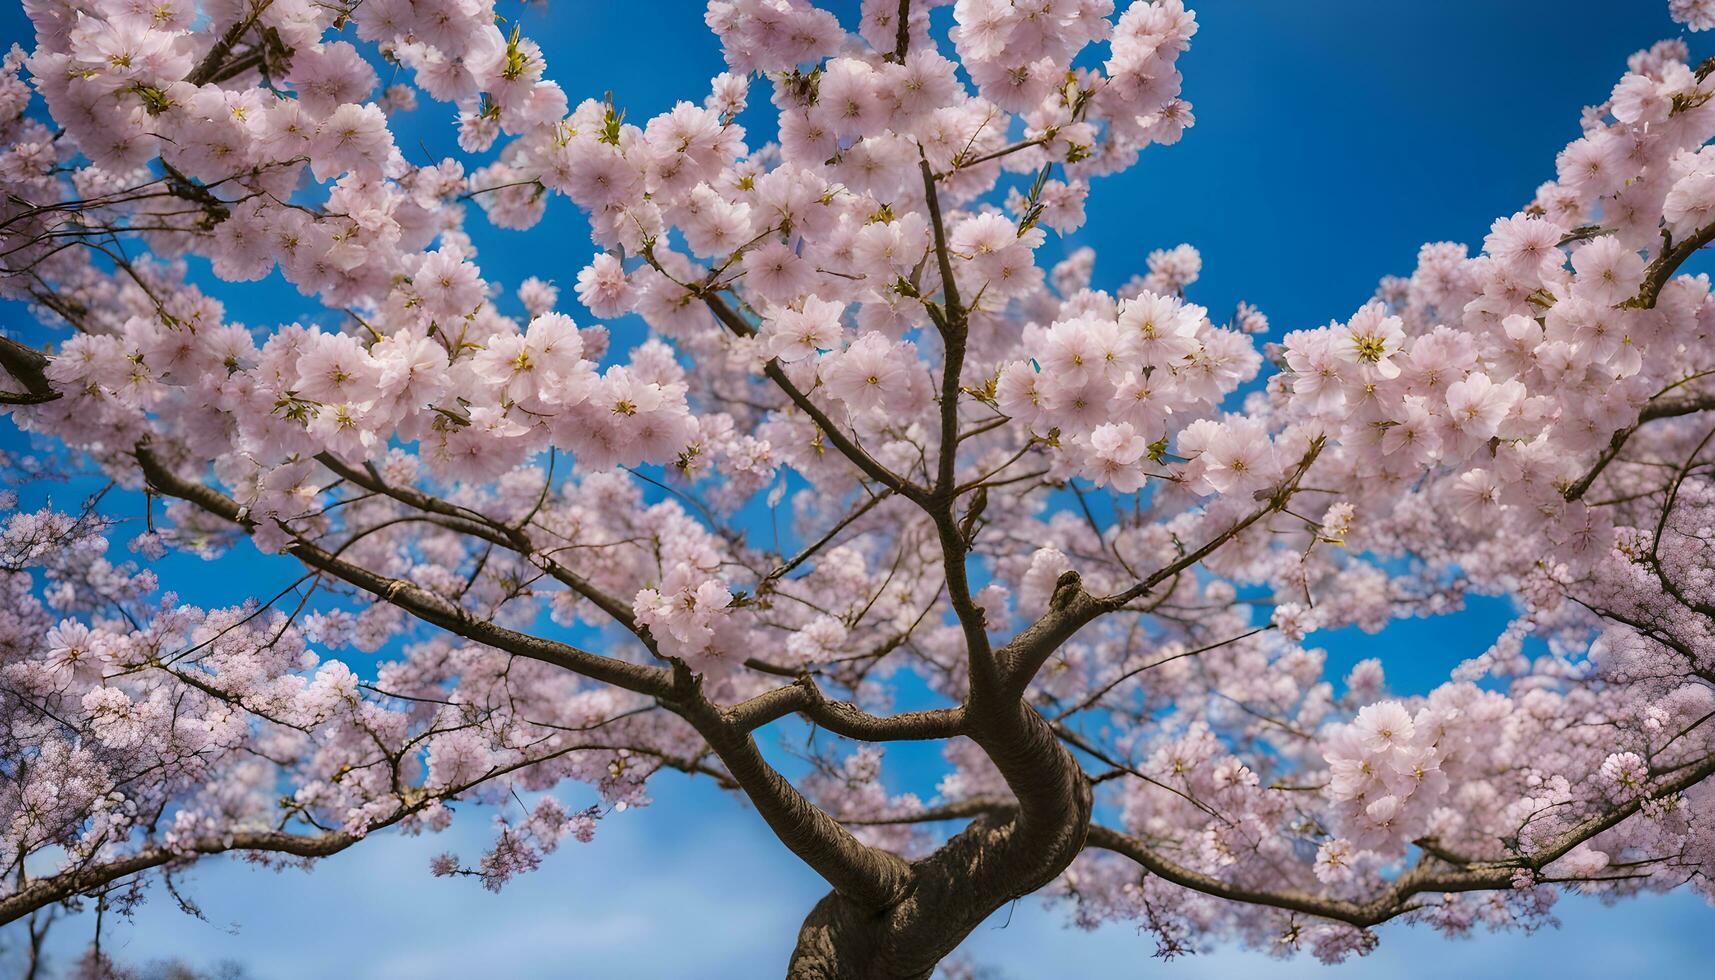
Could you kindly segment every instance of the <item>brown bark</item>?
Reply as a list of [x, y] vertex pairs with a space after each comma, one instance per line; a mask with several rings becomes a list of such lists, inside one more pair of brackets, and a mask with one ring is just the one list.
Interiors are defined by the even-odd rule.
[[1016, 805], [979, 818], [931, 855], [910, 865], [898, 899], [886, 904], [864, 903], [836, 890], [822, 899], [805, 919], [787, 973], [790, 980], [903, 980], [929, 977], [937, 963], [954, 950], [975, 927], [1007, 903], [1037, 891], [1058, 876], [1083, 848], [1090, 825], [1092, 793], [1088, 778], [1039, 713], [1016, 701], [985, 711], [980, 703], [973, 705], [971, 736], [997, 764], [1018, 801]]

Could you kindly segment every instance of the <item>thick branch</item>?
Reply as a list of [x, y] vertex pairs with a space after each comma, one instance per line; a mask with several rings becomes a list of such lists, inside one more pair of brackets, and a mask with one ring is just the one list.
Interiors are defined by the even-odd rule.
[[1566, 489], [1563, 495], [1567, 501], [1580, 499], [1618, 455], [1632, 435], [1646, 423], [1657, 419], [1681, 417], [1703, 411], [1715, 409], [1715, 395], [1695, 395], [1668, 399], [1652, 399], [1641, 412], [1637, 422], [1616, 432], [1596, 462], [1580, 479]]
[[863, 844], [833, 817], [804, 797], [789, 781], [765, 760], [751, 735], [730, 723], [719, 709], [701, 697], [680, 709], [685, 718], [701, 733], [781, 842], [826, 880], [838, 893], [867, 908], [879, 909], [895, 902], [908, 886], [911, 870], [904, 860], [890, 852]]
[[[1580, 499], [1641, 425], [1654, 419], [1680, 416], [1715, 407], [1715, 396], [1688, 396], [1683, 398], [1661, 400], [1653, 399], [1644, 409], [1636, 423], [1616, 432], [1594, 466], [1564, 493], [1565, 500]], [[1623, 305], [1643, 309], [1654, 309], [1661, 291], [1681, 265], [1697, 251], [1715, 241], [1715, 224], [1711, 224], [1657, 256], [1648, 268], [1638, 294]]]
[[973, 797], [894, 816], [842, 818], [842, 823], [853, 826], [892, 826], [966, 819], [987, 814], [1008, 815], [1017, 808], [1012, 800], [987, 797]]
[[1529, 855], [1506, 861], [1474, 864], [1450, 869], [1438, 869], [1427, 859], [1399, 878], [1378, 899], [1365, 903], [1332, 899], [1292, 890], [1274, 891], [1239, 886], [1182, 866], [1153, 851], [1140, 839], [1100, 825], [1091, 825], [1088, 845], [1127, 856], [1154, 874], [1183, 887], [1228, 900], [1273, 907], [1343, 921], [1363, 929], [1411, 911], [1411, 898], [1422, 893], [1510, 889], [1517, 871], [1538, 872], [1578, 846], [1636, 813], [1646, 802], [1677, 794], [1715, 773], [1715, 754], [1654, 787], [1649, 793], [1587, 819], [1555, 837]]
[[444, 526], [508, 549], [530, 560], [549, 575], [592, 603], [655, 651], [654, 639], [637, 624], [629, 606], [600, 590], [583, 578], [537, 550], [532, 539], [523, 528], [504, 524], [476, 511], [456, 505], [416, 489], [389, 484], [362, 468], [351, 466], [332, 453], [321, 453], [315, 459], [342, 478], [368, 491], [385, 495], [420, 510], [446, 518]]
[[216, 837], [200, 838], [174, 848], [156, 845], [104, 863], [88, 864], [52, 876], [39, 878], [0, 901], [0, 925], [5, 925], [35, 910], [89, 891], [127, 876], [192, 857], [236, 851], [272, 852], [302, 857], [324, 857], [341, 851], [362, 838], [351, 833], [333, 832], [310, 836], [278, 832], [243, 832]]
[[932, 303], [928, 306], [941, 335], [944, 349], [940, 398], [940, 434], [939, 455], [932, 494], [922, 503], [935, 522], [949, 598], [965, 638], [972, 691], [996, 691], [1001, 678], [987, 637], [984, 613], [972, 598], [967, 567], [967, 558], [976, 515], [987, 496], [979, 493], [966, 529], [954, 513], [960, 493], [957, 481], [961, 380], [968, 339], [968, 320], [954, 275], [934, 176], [926, 160], [920, 158], [920, 167], [933, 234], [934, 250], [942, 284], [945, 312], [937, 315]]
[[[696, 728], [783, 843], [846, 896], [860, 902], [882, 904], [896, 897], [907, 878], [907, 866], [896, 855], [863, 845], [827, 813], [808, 801], [764, 760], [749, 733], [733, 725], [718, 707], [703, 697], [688, 674], [606, 658], [574, 647], [499, 627], [408, 582], [380, 576], [300, 540], [288, 549], [300, 561], [381, 597], [426, 622], [511, 653], [548, 663], [624, 689], [653, 695]], [[235, 501], [213, 489], [178, 476], [165, 467], [144, 444], [135, 452], [152, 489], [182, 499], [249, 530], [255, 526]], [[837, 722], [845, 714], [836, 710], [828, 716]]]
[[198, 86], [217, 80], [215, 76], [221, 72], [222, 64], [237, 43], [271, 5], [274, 0], [259, 0], [247, 16], [237, 21], [220, 37], [186, 79], [189, 84]]
[[1678, 243], [1659, 255], [1646, 270], [1645, 278], [1638, 294], [1628, 305], [1648, 309], [1654, 307], [1662, 290], [1681, 265], [1700, 249], [1715, 241], [1715, 224], [1711, 224]]
[[1028, 627], [1018, 633], [994, 655], [1005, 676], [1005, 691], [1020, 696], [1042, 665], [1075, 633], [1105, 611], [1107, 606], [1083, 589], [1081, 577], [1074, 571], [1067, 571], [1058, 579], [1046, 612]]
[[1266, 504], [1244, 517], [1200, 547], [1167, 564], [1123, 592], [1099, 598], [1085, 592], [1076, 573], [1068, 572], [1059, 579], [1048, 611], [1032, 625], [1019, 633], [997, 653], [1005, 674], [1007, 691], [1022, 693], [1038, 670], [1067, 639], [1101, 614], [1118, 610], [1198, 563], [1261, 519], [1284, 509], [1326, 442], [1318, 436], [1286, 479], [1270, 495]]
[[791, 714], [800, 714], [835, 734], [862, 741], [934, 740], [954, 737], [962, 732], [965, 712], [960, 707], [907, 712], [889, 716], [880, 716], [868, 713], [847, 702], [828, 699], [811, 678], [803, 677], [795, 684], [775, 689], [744, 701], [727, 712], [729, 722], [742, 731], [750, 731]]
[[[594, 654], [566, 644], [511, 630], [474, 616], [469, 611], [406, 580], [389, 578], [340, 558], [301, 539], [288, 547], [288, 551], [307, 565], [363, 589], [429, 623], [465, 637], [529, 659], [538, 660], [623, 689], [659, 697], [668, 696], [674, 689], [672, 673], [665, 668], [636, 664]], [[250, 532], [256, 525], [236, 502], [218, 491], [174, 474], [158, 459], [147, 445], [139, 445], [135, 453], [152, 490], [185, 500]]]
[[897, 20], [895, 39], [895, 46], [891, 60], [898, 62], [903, 62], [908, 54], [910, 38], [910, 6], [911, 0], [899, 0], [896, 16]]
[[0, 404], [35, 404], [60, 398], [60, 393], [51, 386], [43, 372], [50, 360], [46, 355], [35, 349], [4, 336], [0, 336], [0, 365], [24, 387], [23, 392], [0, 392]]

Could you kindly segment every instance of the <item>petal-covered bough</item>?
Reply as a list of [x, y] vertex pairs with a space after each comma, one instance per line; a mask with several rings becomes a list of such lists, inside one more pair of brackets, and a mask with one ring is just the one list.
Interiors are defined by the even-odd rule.
[[[1134, 921], [1170, 956], [1222, 939], [1334, 960], [1375, 946], [1374, 925], [1402, 917], [1450, 932], [1541, 925], [1561, 889], [1612, 896], [1709, 884], [1715, 839], [1715, 300], [1685, 265], [1715, 238], [1715, 77], [1676, 40], [1640, 52], [1526, 207], [1495, 222], [1479, 253], [1437, 242], [1347, 319], [1258, 346], [1268, 318], [1242, 303], [1223, 326], [1189, 299], [1202, 263], [1190, 246], [1162, 250], [1117, 294], [1093, 288], [1090, 249], [1045, 267], [1043, 245], [1080, 227], [1093, 183], [1193, 125], [1177, 66], [1198, 25], [1179, 1], [866, 0], [855, 34], [804, 0], [712, 0], [705, 14], [728, 64], [704, 97], [637, 124], [615, 96], [572, 103], [523, 29], [483, 0], [77, 2], [27, 5], [37, 36], [0, 70], [0, 295], [30, 304], [41, 325], [0, 339], [0, 405], [52, 453], [4, 462], [14, 479], [100, 472], [110, 487], [73, 512], [6, 505], [0, 543], [0, 923], [124, 897], [210, 853], [306, 864], [385, 828], [437, 832], [468, 802], [489, 804], [501, 823], [491, 852], [432, 865], [495, 889], [618, 811], [645, 804], [652, 774], [679, 770], [736, 792], [831, 889], [805, 920], [788, 970], [795, 977], [924, 977], [994, 910], [1035, 891], [1066, 900], [1079, 923]], [[1470, 593], [1511, 597], [1516, 618], [1427, 695], [1390, 696], [1381, 651], [1334, 685], [1314, 632], [1457, 611]], [[598, 252], [557, 276], [595, 318], [640, 315], [650, 333], [574, 321], [555, 283], [527, 277], [505, 296], [463, 229], [473, 205], [503, 229], [585, 214]], [[141, 558], [255, 548], [296, 580], [234, 608], [188, 605], [148, 563], [108, 556], [108, 534], [142, 510]], [[303, 322], [248, 327], [227, 318], [217, 284], [278, 276], [308, 297]], [[419, 97], [456, 106], [460, 157], [422, 160], [396, 136]], [[938, 741], [946, 771], [930, 798], [890, 790], [884, 745]], [[1672, 0], [1691, 30], [1715, 27], [1715, 4]], [[596, 803], [573, 811], [554, 793], [578, 782]]]

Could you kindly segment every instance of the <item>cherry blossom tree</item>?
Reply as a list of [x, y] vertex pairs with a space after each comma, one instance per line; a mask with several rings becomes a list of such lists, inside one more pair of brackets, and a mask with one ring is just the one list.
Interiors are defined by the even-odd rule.
[[[1198, 27], [1180, 0], [865, 0], [855, 33], [805, 0], [711, 0], [705, 16], [729, 67], [706, 91], [641, 124], [626, 119], [623, 94], [573, 103], [531, 40], [487, 0], [26, 0], [35, 48], [12, 48], [0, 77], [0, 295], [31, 304], [44, 340], [0, 339], [10, 422], [58, 451], [24, 464], [100, 473], [111, 489], [78, 509], [7, 509], [0, 543], [0, 924], [92, 899], [119, 907], [208, 854], [305, 865], [384, 831], [435, 833], [476, 803], [497, 825], [490, 851], [438, 858], [430, 871], [502, 885], [647, 797], [650, 777], [674, 769], [732, 790], [830, 890], [805, 918], [787, 973], [798, 978], [926, 977], [985, 916], [1032, 892], [1064, 901], [1077, 923], [1135, 922], [1167, 956], [1223, 941], [1335, 961], [1375, 946], [1374, 926], [1400, 918], [1452, 934], [1544, 924], [1562, 890], [1616, 897], [1687, 886], [1715, 896], [1715, 298], [1683, 265], [1715, 237], [1715, 81], [1678, 39], [1641, 50], [1523, 209], [1495, 221], [1479, 254], [1438, 242], [1344, 319], [1261, 343], [1268, 319], [1247, 304], [1222, 319], [1190, 301], [1201, 260], [1190, 246], [1160, 250], [1118, 295], [1094, 289], [1088, 248], [1045, 268], [1043, 244], [1081, 225], [1091, 188], [1193, 125], [1177, 65]], [[1308, 633], [1458, 610], [1470, 594], [1510, 597], [1517, 615], [1493, 644], [1424, 696], [1389, 695], [1380, 650], [1336, 685]], [[585, 215], [594, 243], [571, 296], [479, 266], [466, 217], [520, 230]], [[230, 608], [198, 608], [148, 565], [170, 549], [218, 559], [238, 548], [302, 570], [292, 588]], [[313, 302], [309, 324], [233, 323], [212, 287], [279, 275]], [[465, 158], [409, 162], [389, 119], [420, 102], [451, 104]], [[949, 772], [928, 797], [888, 789], [887, 745], [938, 742]], [[144, 495], [151, 518], [126, 557], [109, 552], [120, 502]], [[1692, 31], [1715, 27], [1715, 2], [1671, 0]], [[633, 344], [596, 322], [636, 313], [650, 332]], [[771, 131], [747, 134], [737, 117], [766, 97]], [[573, 783], [600, 797], [588, 810], [562, 802]]]

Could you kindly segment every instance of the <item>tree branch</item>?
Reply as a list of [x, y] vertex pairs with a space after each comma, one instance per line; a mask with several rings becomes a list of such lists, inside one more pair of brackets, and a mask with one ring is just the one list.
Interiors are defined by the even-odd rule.
[[1425, 892], [1459, 892], [1511, 889], [1516, 871], [1538, 872], [1596, 835], [1636, 813], [1644, 803], [1679, 793], [1715, 773], [1715, 755], [1711, 755], [1637, 798], [1589, 818], [1553, 838], [1530, 855], [1506, 861], [1482, 863], [1438, 871], [1427, 858], [1398, 879], [1377, 899], [1364, 903], [1327, 898], [1298, 891], [1273, 891], [1239, 886], [1184, 867], [1151, 850], [1141, 839], [1103, 826], [1091, 825], [1088, 845], [1127, 856], [1152, 873], [1185, 888], [1229, 900], [1284, 909], [1342, 921], [1361, 928], [1377, 925], [1410, 910], [1409, 899]]
[[[915, 484], [893, 473], [878, 462], [853, 441], [785, 375], [777, 360], [771, 359], [764, 366], [764, 374], [776, 383], [797, 407], [808, 415], [841, 453], [867, 476], [891, 490], [921, 503], [925, 492]], [[718, 295], [704, 291], [701, 298], [713, 314], [737, 336], [752, 337], [756, 331]]]
[[892, 826], [963, 819], [990, 814], [1007, 814], [1017, 810], [1014, 801], [988, 797], [973, 797], [909, 813], [884, 817], [842, 818], [841, 822], [851, 826]]
[[1655, 307], [1661, 291], [1681, 265], [1700, 249], [1715, 241], [1715, 223], [1699, 230], [1659, 255], [1647, 268], [1644, 280], [1639, 292], [1627, 305], [1637, 308], [1650, 309]]
[[[962, 372], [968, 337], [968, 319], [954, 275], [934, 175], [920, 150], [920, 169], [933, 233], [934, 249], [940, 274], [945, 313], [932, 316], [941, 335], [944, 347], [940, 399], [940, 445], [933, 491], [923, 505], [936, 526], [950, 602], [964, 634], [972, 691], [994, 691], [1000, 686], [1000, 674], [986, 632], [985, 616], [972, 598], [967, 567], [970, 540], [954, 513], [960, 493], [956, 478], [959, 441], [959, 412]], [[979, 494], [973, 512], [984, 498]], [[932, 304], [928, 304], [931, 314], [936, 313]]]
[[803, 676], [797, 683], [772, 690], [749, 699], [728, 710], [726, 717], [729, 723], [741, 731], [750, 731], [791, 714], [800, 714], [836, 735], [862, 741], [938, 740], [962, 734], [965, 715], [963, 708], [948, 708], [907, 712], [889, 716], [880, 716], [868, 713], [847, 702], [829, 699], [809, 677]]
[[1323, 437], [1315, 438], [1295, 468], [1270, 496], [1267, 504], [1246, 516], [1200, 547], [1161, 568], [1123, 592], [1096, 598], [1083, 589], [1077, 572], [1066, 572], [1058, 581], [1047, 612], [998, 651], [1007, 691], [1022, 693], [1053, 652], [1082, 627], [1104, 613], [1118, 610], [1198, 563], [1258, 521], [1285, 508], [1325, 444]]
[[37, 909], [75, 896], [127, 876], [195, 856], [218, 854], [236, 850], [279, 853], [302, 857], [323, 857], [339, 852], [362, 838], [358, 835], [342, 832], [333, 832], [317, 835], [298, 835], [281, 832], [244, 832], [215, 837], [200, 838], [173, 848], [156, 845], [104, 863], [89, 864], [51, 876], [38, 878], [0, 901], [0, 925], [5, 925]]
[[681, 713], [702, 734], [780, 841], [844, 896], [871, 909], [881, 909], [898, 901], [908, 887], [912, 869], [905, 861], [893, 853], [861, 843], [831, 815], [805, 798], [791, 783], [765, 760], [750, 733], [733, 724], [720, 709], [700, 697], [681, 708]]
[[[828, 814], [807, 800], [764, 759], [748, 732], [731, 723], [725, 713], [702, 695], [690, 673], [680, 665], [673, 671], [606, 658], [568, 645], [501, 628], [403, 580], [389, 579], [338, 558], [301, 539], [288, 548], [299, 560], [381, 597], [426, 622], [517, 655], [545, 662], [620, 688], [650, 694], [691, 723], [710, 746], [782, 842], [841, 892], [854, 900], [879, 906], [897, 899], [909, 875], [908, 865], [894, 854], [862, 844]], [[216, 490], [172, 474], [144, 444], [135, 451], [149, 484], [159, 492], [186, 500], [249, 531], [255, 526], [235, 501]], [[825, 717], [836, 724], [864, 722], [835, 707]]]
[[[426, 622], [509, 653], [544, 662], [623, 689], [659, 697], [668, 697], [675, 691], [672, 673], [665, 668], [636, 664], [595, 654], [567, 644], [511, 630], [478, 618], [465, 609], [406, 580], [388, 578], [340, 558], [300, 538], [286, 549], [307, 565], [363, 589]], [[176, 475], [159, 460], [147, 444], [139, 444], [134, 451], [150, 488], [160, 493], [188, 501], [207, 512], [240, 526], [248, 533], [257, 526], [234, 500], [214, 489]]]
[[908, 53], [910, 38], [910, 8], [911, 0], [899, 0], [896, 16], [897, 20], [895, 38], [895, 48], [890, 59], [896, 62], [903, 63]]
[[1616, 432], [1598, 460], [1583, 476], [1564, 491], [1563, 498], [1569, 501], [1582, 498], [1610, 463], [1614, 460], [1633, 434], [1646, 423], [1658, 419], [1679, 417], [1704, 411], [1715, 409], [1715, 395], [1695, 395], [1669, 399], [1652, 399], [1641, 411], [1637, 422]]
[[52, 387], [46, 378], [44, 371], [51, 358], [36, 349], [0, 335], [0, 365], [23, 386], [24, 392], [0, 392], [0, 404], [35, 404], [50, 401], [61, 397], [61, 393]]
[[344, 479], [364, 489], [387, 496], [425, 512], [442, 516], [452, 523], [442, 526], [498, 545], [526, 558], [549, 575], [589, 601], [644, 642], [653, 653], [656, 649], [653, 637], [637, 623], [630, 607], [620, 600], [601, 591], [588, 581], [537, 549], [525, 529], [501, 523], [477, 511], [456, 505], [413, 488], [390, 485], [364, 469], [351, 466], [332, 453], [323, 452], [315, 457], [318, 461]]

